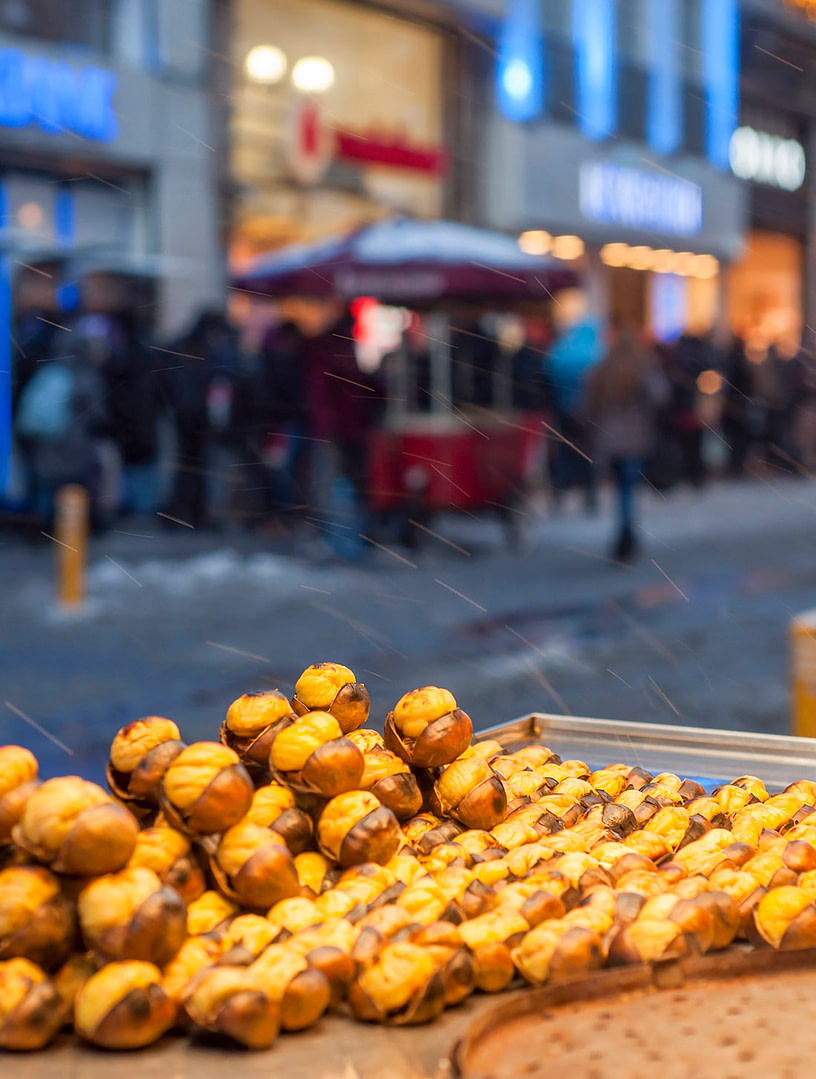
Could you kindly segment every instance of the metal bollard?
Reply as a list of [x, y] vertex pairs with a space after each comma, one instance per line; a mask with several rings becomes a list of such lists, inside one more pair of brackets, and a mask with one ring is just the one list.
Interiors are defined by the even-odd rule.
[[55, 528], [57, 571], [57, 593], [59, 606], [65, 609], [75, 608], [82, 603], [85, 593], [85, 572], [87, 557], [89, 498], [87, 490], [79, 485], [67, 485], [57, 491], [55, 501]]
[[802, 613], [793, 620], [790, 626], [792, 733], [797, 736], [808, 737], [816, 737], [816, 610]]

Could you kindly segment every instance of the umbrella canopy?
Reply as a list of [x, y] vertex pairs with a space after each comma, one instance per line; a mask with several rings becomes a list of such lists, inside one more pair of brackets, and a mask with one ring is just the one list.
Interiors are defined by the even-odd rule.
[[407, 305], [428, 304], [439, 300], [504, 301], [546, 299], [553, 291], [576, 283], [574, 274], [561, 263], [522, 252], [515, 239], [499, 233], [452, 222], [398, 218], [369, 225], [340, 238], [293, 246], [257, 259], [232, 282], [235, 287], [272, 296], [293, 295], [355, 297], [370, 296], [384, 302]]

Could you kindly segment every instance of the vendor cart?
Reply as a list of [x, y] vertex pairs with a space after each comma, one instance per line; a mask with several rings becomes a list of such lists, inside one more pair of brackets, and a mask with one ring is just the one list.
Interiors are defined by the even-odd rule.
[[[361, 1025], [339, 1015], [326, 1016], [313, 1031], [282, 1036], [269, 1051], [251, 1054], [167, 1036], [157, 1045], [129, 1057], [117, 1056], [117, 1067], [123, 1075], [149, 1079], [213, 1079], [239, 1063], [244, 1079], [260, 1079], [272, 1073], [292, 1079], [447, 1079], [455, 1075], [482, 1076], [473, 1063], [484, 1059], [484, 1040], [508, 1024], [572, 1002], [597, 1000], [607, 988], [620, 996], [622, 1006], [636, 992], [669, 987], [675, 991], [687, 983], [762, 976], [785, 978], [794, 975], [809, 979], [810, 1001], [816, 980], [816, 948], [790, 953], [760, 952], [747, 953], [737, 950], [655, 967], [638, 966], [602, 971], [578, 982], [514, 991], [496, 996], [476, 995], [427, 1026], [402, 1028]], [[532, 743], [547, 745], [565, 759], [576, 756], [592, 766], [617, 762], [696, 778], [707, 789], [747, 773], [760, 776], [769, 791], [780, 790], [793, 781], [816, 774], [816, 741], [800, 738], [684, 727], [533, 714], [479, 733], [479, 739], [493, 738], [509, 749]], [[69, 1074], [77, 1079], [106, 1079], [111, 1067], [111, 1056], [83, 1046], [67, 1034], [51, 1048], [35, 1054], [15, 1056], [9, 1071], [17, 1079], [56, 1079]], [[553, 1027], [568, 1032], [573, 1013], [568, 1010]], [[684, 1050], [694, 1045], [694, 1030], [683, 1030]], [[601, 1012], [609, 1011], [610, 1000], [602, 1001]], [[812, 1031], [812, 1024], [804, 1020], [801, 1027]], [[490, 1075], [505, 1076], [500, 1067]]]
[[385, 417], [369, 446], [369, 510], [378, 518], [394, 521], [403, 540], [415, 543], [422, 535], [416, 529], [434, 513], [446, 510], [490, 510], [506, 523], [511, 540], [518, 538], [524, 493], [543, 456], [546, 431], [539, 416], [512, 411], [507, 390], [511, 380], [496, 373], [506, 390], [492, 395], [492, 407], [477, 408], [454, 401], [450, 339], [452, 322], [458, 312], [536, 311], [552, 301], [555, 292], [576, 283], [575, 272], [565, 263], [524, 253], [512, 237], [451, 222], [422, 222], [400, 218], [371, 225], [338, 239], [294, 247], [256, 260], [234, 281], [237, 288], [266, 296], [306, 295], [352, 299], [364, 297], [426, 313], [430, 385], [421, 411], [406, 404], [418, 398], [403, 350], [398, 351], [388, 371], [388, 396]]

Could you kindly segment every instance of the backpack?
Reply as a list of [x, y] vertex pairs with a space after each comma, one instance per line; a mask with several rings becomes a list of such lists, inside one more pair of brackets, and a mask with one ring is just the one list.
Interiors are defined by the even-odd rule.
[[75, 389], [75, 373], [63, 364], [53, 361], [41, 367], [28, 382], [22, 391], [18, 404], [16, 423], [17, 434], [25, 438], [56, 442], [66, 437], [70, 430], [73, 414], [73, 400]]

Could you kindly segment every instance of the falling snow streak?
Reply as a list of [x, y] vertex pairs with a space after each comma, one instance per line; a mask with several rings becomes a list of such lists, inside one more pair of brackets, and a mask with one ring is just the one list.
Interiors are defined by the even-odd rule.
[[144, 587], [131, 573], [109, 555], [105, 555], [105, 558], [109, 561], [136, 585], [140, 588]]
[[667, 581], [679, 594], [684, 600], [689, 601], [689, 597], [669, 575], [657, 562], [655, 559], [649, 560]]
[[392, 549], [359, 532], [358, 534], [359, 538], [366, 542], [390, 555], [390, 556], [412, 568], [417, 570], [417, 564], [412, 562]]
[[59, 329], [69, 332], [73, 332], [71, 328], [62, 324], [60, 324], [54, 321], [47, 319], [42, 316], [38, 315], [34, 317], [39, 321]]
[[652, 676], [648, 676], [648, 679], [651, 684], [660, 697], [668, 706], [677, 717], [681, 717], [681, 713], [657, 683]]
[[617, 602], [611, 600], [610, 608], [651, 648], [659, 655], [673, 665], [677, 662], [676, 658], [662, 643], [656, 636], [647, 630]]
[[196, 527], [192, 524], [182, 520], [165, 512], [157, 511], [157, 515], [163, 518], [191, 529]]
[[70, 756], [74, 756], [74, 752], [66, 745], [49, 732], [38, 723], [9, 701], [4, 701], [5, 707], [27, 723], [59, 748], [65, 752]]
[[207, 640], [206, 645], [215, 648], [256, 661], [264, 663], [271, 663], [270, 659], [238, 648], [220, 643]]
[[454, 594], [482, 612], [486, 613], [486, 608], [469, 597], [441, 580], [434, 577], [434, 582]]
[[589, 463], [593, 463], [591, 458], [576, 445], [554, 428], [542, 420], [542, 426], [552, 433], [557, 439], [565, 444]]
[[409, 524], [432, 536], [441, 542], [449, 546], [467, 557], [471, 557], [471, 552], [424, 525], [413, 519], [409, 518], [408, 521]]
[[[545, 677], [539, 668], [531, 661], [531, 672], [539, 683], [551, 696], [563, 713], [569, 715], [573, 714], [566, 704], [562, 696], [556, 691], [554, 687]], [[504, 628], [530, 648], [536, 654], [546, 661], [546, 654], [539, 648], [535, 644], [509, 625], [505, 624]]]
[[54, 536], [44, 531], [41, 531], [40, 535], [75, 553], [78, 553], [78, 549], [69, 545], [63, 541], [59, 540]]
[[753, 46], [760, 52], [799, 72], [804, 72], [803, 68], [788, 60], [756, 44]]
[[407, 659], [405, 655], [392, 646], [387, 637], [374, 628], [356, 620], [337, 609], [319, 601], [315, 601], [311, 604], [312, 608], [327, 614], [348, 625], [358, 633], [370, 644], [384, 655], [391, 651], [402, 658]]

